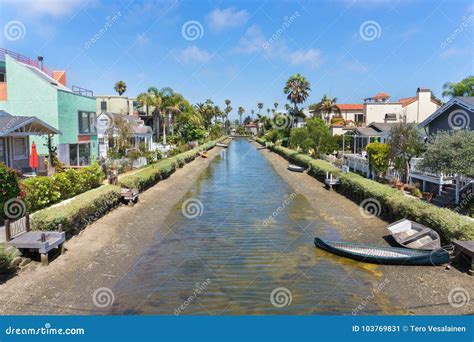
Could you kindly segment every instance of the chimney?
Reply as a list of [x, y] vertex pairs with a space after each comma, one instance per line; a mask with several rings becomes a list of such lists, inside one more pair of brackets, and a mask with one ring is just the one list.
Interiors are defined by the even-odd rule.
[[42, 56], [38, 56], [37, 58], [38, 62], [38, 67], [41, 68], [39, 69], [43, 71], [43, 58]]

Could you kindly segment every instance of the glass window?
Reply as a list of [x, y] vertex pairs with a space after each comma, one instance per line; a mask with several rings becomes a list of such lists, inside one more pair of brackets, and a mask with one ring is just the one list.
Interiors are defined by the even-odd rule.
[[22, 159], [26, 158], [27, 154], [26, 149], [26, 140], [23, 138], [15, 138], [14, 141], [13, 145], [14, 151], [14, 159]]
[[70, 165], [75, 166], [79, 165], [78, 164], [78, 154], [77, 156], [78, 150], [78, 145], [76, 144], [70, 144], [69, 147], [69, 161]]
[[79, 165], [81, 166], [90, 165], [90, 144], [88, 143], [86, 144], [79, 144]]
[[81, 111], [78, 113], [79, 119], [79, 134], [94, 134], [95, 132], [95, 128], [96, 116], [94, 112], [85, 112]]
[[69, 155], [70, 161], [70, 165], [73, 166], [83, 166], [90, 165], [91, 158], [90, 154], [91, 152], [91, 148], [90, 143], [84, 143], [82, 144], [70, 144], [69, 147], [70, 157]]
[[107, 103], [104, 99], [102, 102], [101, 100], [101, 112], [106, 112], [107, 110]]

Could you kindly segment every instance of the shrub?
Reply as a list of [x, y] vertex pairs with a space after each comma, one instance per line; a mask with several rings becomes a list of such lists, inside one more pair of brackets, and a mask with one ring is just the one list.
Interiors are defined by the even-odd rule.
[[20, 194], [20, 189], [17, 174], [13, 169], [9, 168], [4, 164], [0, 162], [0, 212], [2, 213], [0, 216], [0, 221], [3, 221], [4, 210], [3, 209], [6, 201], [10, 199], [15, 198]]
[[21, 183], [25, 191], [25, 196], [24, 201], [29, 211], [33, 212], [49, 206], [62, 200], [68, 199], [81, 193], [100, 186], [103, 179], [104, 175], [99, 165], [96, 163], [92, 165], [78, 170], [72, 169], [66, 169], [65, 171], [57, 173], [50, 177], [43, 176], [31, 178], [22, 181]]
[[214, 147], [216, 143], [226, 138], [226, 137], [220, 139], [208, 142], [200, 146], [188, 151], [160, 161], [133, 174], [124, 176], [119, 179], [119, 184], [124, 187], [131, 188], [136, 188], [142, 191], [158, 183], [159, 181], [168, 177], [179, 167], [181, 167], [193, 160], [200, 151], [208, 150]]
[[304, 166], [309, 166], [311, 174], [322, 181], [327, 171], [339, 176], [341, 183], [340, 190], [346, 192], [350, 192], [364, 198], [372, 198], [377, 200], [381, 204], [382, 208], [388, 208], [392, 214], [396, 219], [407, 218], [425, 225], [434, 229], [439, 233], [447, 240], [459, 239], [462, 240], [474, 240], [474, 223], [467, 218], [448, 209], [443, 208], [439, 208], [433, 205], [416, 199], [408, 198], [401, 192], [388, 186], [363, 177], [355, 173], [343, 173], [337, 168], [325, 161], [315, 159], [290, 149], [278, 146], [270, 145], [269, 148], [292, 162], [297, 162]]
[[112, 208], [118, 204], [121, 198], [120, 188], [112, 185], [105, 185], [96, 189], [90, 190], [75, 197], [69, 202], [56, 207], [43, 209], [33, 214], [31, 218], [31, 225], [34, 230], [45, 230], [43, 231], [58, 230], [59, 224], [63, 224], [63, 230], [69, 233], [73, 233], [84, 227], [89, 223], [102, 216]]
[[10, 264], [12, 260], [12, 256], [8, 254], [6, 254], [1, 246], [0, 247], [0, 274], [6, 273], [8, 271]]

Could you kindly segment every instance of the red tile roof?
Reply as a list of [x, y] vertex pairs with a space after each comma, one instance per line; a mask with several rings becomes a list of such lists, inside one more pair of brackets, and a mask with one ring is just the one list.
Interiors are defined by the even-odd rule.
[[338, 106], [341, 111], [362, 111], [363, 109], [363, 104], [337, 104], [337, 108]]
[[408, 97], [410, 98], [405, 98], [399, 99], [399, 102], [402, 103], [402, 106], [405, 107], [414, 102], [417, 100], [417, 97]]
[[388, 98], [391, 96], [388, 94], [383, 92], [379, 92], [381, 93], [378, 93], [372, 97], [373, 99], [384, 98]]

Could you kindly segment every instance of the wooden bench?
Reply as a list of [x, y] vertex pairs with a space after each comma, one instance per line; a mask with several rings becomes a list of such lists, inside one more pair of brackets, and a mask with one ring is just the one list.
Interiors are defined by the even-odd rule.
[[468, 266], [468, 274], [474, 277], [474, 241], [462, 241], [456, 240], [452, 242], [455, 248], [454, 253], [455, 259], [462, 264], [467, 262]]
[[13, 246], [21, 250], [27, 250], [40, 253], [41, 261], [42, 265], [48, 265], [49, 261], [48, 253], [53, 249], [59, 249], [62, 255], [64, 251], [63, 245], [66, 239], [65, 232], [62, 232], [62, 224], [59, 225], [59, 231], [56, 232], [52, 231], [42, 232], [44, 231], [31, 231], [30, 222], [30, 218], [28, 214], [16, 220], [5, 220], [5, 246]]

